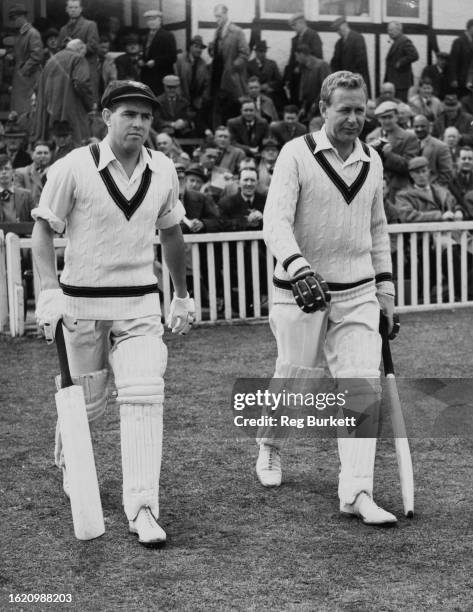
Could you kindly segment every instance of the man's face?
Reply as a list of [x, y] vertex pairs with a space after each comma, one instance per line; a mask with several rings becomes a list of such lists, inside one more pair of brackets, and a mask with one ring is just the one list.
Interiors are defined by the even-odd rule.
[[3, 189], [8, 188], [11, 186], [13, 179], [13, 171], [12, 164], [9, 162], [0, 167], [0, 185]]
[[66, 13], [69, 15], [70, 19], [77, 19], [79, 18], [81, 14], [83, 9], [82, 8], [81, 2], [78, 0], [69, 0], [66, 5]]
[[171, 98], [176, 98], [178, 91], [178, 86], [170, 85], [164, 85], [164, 89], [167, 96]]
[[110, 42], [106, 41], [102, 41], [99, 43], [98, 52], [99, 56], [103, 58], [110, 50]]
[[297, 122], [297, 115], [296, 113], [288, 112], [289, 113], [284, 113], [284, 121], [288, 124], [293, 124]]
[[241, 190], [243, 196], [248, 197], [253, 197], [256, 190], [257, 180], [257, 176], [256, 171], [249, 169], [241, 171], [239, 183]]
[[125, 48], [126, 49], [126, 53], [130, 55], [136, 55], [139, 53], [140, 49], [140, 44], [138, 43], [128, 43]]
[[461, 150], [459, 154], [458, 167], [461, 172], [471, 172], [473, 168], [473, 151], [465, 150]]
[[10, 17], [10, 20], [12, 24], [15, 29], [20, 29], [25, 22], [26, 20], [26, 16], [22, 14], [20, 15], [14, 15]]
[[161, 27], [162, 19], [159, 15], [155, 17], [147, 17], [146, 20], [146, 27], [151, 30], [157, 30]]
[[368, 100], [366, 106], [366, 116], [370, 118], [374, 118], [375, 116], [374, 112], [376, 107], [376, 102], [373, 100]]
[[297, 19], [294, 23], [291, 24], [291, 28], [298, 34], [304, 31], [306, 25], [305, 20], [301, 19]]
[[276, 160], [278, 156], [279, 152], [277, 148], [275, 147], [265, 147], [261, 153], [261, 155], [262, 159], [271, 164], [273, 164]]
[[46, 45], [49, 50], [54, 51], [57, 49], [57, 44], [58, 40], [56, 36], [50, 36], [46, 41]]
[[200, 191], [203, 185], [203, 180], [199, 177], [195, 175], [191, 174], [186, 176], [185, 185], [186, 189], [192, 191]]
[[421, 187], [425, 187], [429, 185], [430, 171], [428, 166], [424, 166], [424, 167], [413, 170], [412, 169], [409, 173], [415, 185]]
[[68, 144], [71, 139], [71, 135], [69, 134], [61, 134], [57, 135], [53, 135], [53, 139], [57, 147], [63, 147], [67, 144]]
[[452, 106], [444, 105], [445, 114], [446, 114], [448, 118], [452, 119], [456, 117], [458, 112], [458, 107], [456, 106]]
[[200, 162], [206, 169], [211, 170], [215, 167], [218, 155], [217, 151], [214, 149], [206, 149], [203, 154], [201, 158]]
[[395, 89], [393, 85], [389, 83], [388, 83], [381, 85], [381, 93], [383, 96], [383, 98], [388, 98], [393, 99], [395, 95]]
[[420, 88], [420, 92], [421, 96], [427, 99], [431, 98], [433, 94], [433, 89], [432, 85], [428, 83], [423, 83]]
[[354, 142], [361, 132], [365, 121], [366, 111], [366, 96], [362, 89], [354, 89], [336, 88], [332, 94], [330, 104], [320, 103], [321, 114], [325, 121], [325, 129], [331, 141], [335, 146], [340, 145], [346, 145]]
[[398, 120], [398, 114], [394, 111], [390, 111], [378, 117], [379, 122], [381, 126], [384, 131], [389, 133], [394, 129], [397, 124]]
[[172, 145], [172, 141], [168, 134], [159, 134], [157, 137], [157, 146], [158, 150], [162, 152], [164, 154], [168, 156], [171, 151]]
[[108, 127], [108, 134], [113, 144], [124, 152], [129, 153], [140, 150], [145, 141], [148, 137], [153, 116], [151, 105], [145, 102], [137, 100], [131, 100], [119, 104], [113, 112], [108, 109], [104, 109], [104, 120]]
[[230, 142], [230, 133], [225, 130], [220, 130], [215, 133], [215, 142], [218, 148], [223, 150], [227, 148]]
[[266, 58], [266, 51], [257, 50], [259, 51], [255, 51], [255, 53], [256, 57], [259, 62], [263, 62]]
[[190, 51], [192, 56], [195, 58], [200, 58], [202, 54], [203, 50], [203, 48], [199, 45], [201, 44], [192, 44], [190, 47]]
[[249, 83], [248, 84], [248, 90], [249, 96], [253, 98], [257, 98], [260, 94], [261, 90], [261, 87], [259, 82], [254, 81]]
[[392, 23], [390, 23], [387, 29], [389, 37], [393, 40], [400, 36], [401, 32], [399, 27], [398, 24]]
[[219, 6], [217, 7], [216, 7], [214, 11], [214, 15], [217, 26], [218, 27], [224, 25], [227, 19], [227, 12], [224, 11], [223, 7]]
[[445, 132], [445, 139], [446, 143], [449, 147], [453, 147], [457, 145], [459, 141], [459, 133], [455, 130], [457, 129], [447, 129]]
[[8, 151], [13, 152], [15, 152], [19, 150], [20, 146], [20, 139], [18, 138], [11, 138], [7, 137], [5, 140], [6, 147]]
[[43, 169], [50, 163], [51, 157], [51, 152], [48, 146], [42, 145], [37, 145], [34, 149], [32, 153], [32, 159], [34, 163], [38, 168]]
[[423, 140], [429, 133], [430, 129], [430, 125], [428, 120], [422, 116], [416, 116], [413, 123], [413, 128], [416, 135], [419, 140]]
[[241, 112], [243, 117], [247, 122], [251, 122], [255, 119], [256, 113], [256, 109], [254, 103], [246, 103], [242, 105], [242, 109]]

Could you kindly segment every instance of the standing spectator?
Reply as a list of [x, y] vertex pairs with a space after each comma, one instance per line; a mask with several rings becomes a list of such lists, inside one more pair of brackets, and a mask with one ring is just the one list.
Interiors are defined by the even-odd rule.
[[213, 60], [211, 65], [210, 92], [213, 103], [212, 120], [213, 127], [225, 122], [236, 114], [240, 98], [247, 93], [246, 85], [247, 79], [246, 67], [249, 56], [249, 48], [242, 29], [231, 22], [228, 13], [228, 8], [222, 4], [217, 4], [214, 9], [214, 14], [217, 25], [213, 42], [211, 48], [211, 53]]
[[46, 173], [51, 161], [51, 144], [46, 141], [38, 141], [33, 145], [31, 155], [33, 160], [31, 164], [21, 168], [17, 168], [14, 175], [15, 183], [18, 187], [26, 189], [30, 191], [34, 205], [37, 206], [46, 180]]
[[279, 147], [281, 147], [291, 140], [306, 133], [307, 131], [306, 127], [298, 121], [299, 108], [294, 105], [286, 105], [283, 110], [283, 120], [274, 122], [270, 124], [270, 136], [276, 140]]
[[255, 46], [255, 57], [247, 63], [248, 77], [257, 76], [261, 84], [261, 90], [263, 94], [270, 97], [273, 101], [277, 109], [280, 110], [284, 104], [285, 100], [285, 95], [282, 88], [282, 78], [277, 63], [273, 60], [266, 57], [268, 47], [266, 41], [258, 41]]
[[453, 163], [449, 148], [444, 142], [430, 135], [431, 125], [428, 119], [423, 114], [419, 114], [414, 117], [413, 124], [414, 131], [419, 141], [419, 154], [426, 158], [428, 161], [430, 173], [430, 178], [432, 183], [447, 187], [453, 176]]
[[26, 132], [22, 131], [18, 125], [13, 124], [12, 126], [8, 126], [4, 133], [5, 152], [9, 157], [12, 163], [14, 169], [28, 165], [32, 162], [31, 158], [26, 149], [27, 148], [28, 136]]
[[115, 54], [111, 52], [111, 45], [109, 37], [107, 34], [101, 34], [99, 38], [98, 57], [99, 90], [100, 98], [109, 83], [113, 80], [117, 80], [117, 74], [114, 59], [115, 61]]
[[201, 36], [197, 35], [191, 39], [188, 52], [179, 55], [176, 64], [176, 73], [180, 80], [180, 86], [182, 94], [190, 103], [190, 108], [196, 127], [196, 131], [199, 135], [204, 133], [206, 125], [203, 113], [204, 97], [208, 95], [209, 81], [209, 69], [206, 63], [202, 58], [202, 51], [208, 47], [204, 44]]
[[432, 133], [436, 138], [441, 138], [444, 133], [446, 128], [452, 126], [456, 127], [460, 133], [462, 144], [473, 145], [473, 127], [472, 129], [473, 116], [463, 110], [456, 94], [451, 93], [446, 95], [443, 101], [444, 108], [439, 114], [433, 125]]
[[271, 98], [261, 93], [261, 85], [258, 77], [251, 77], [248, 81], [248, 96], [254, 100], [256, 107], [258, 116], [264, 119], [269, 123], [278, 120], [278, 114], [274, 104]]
[[81, 0], [67, 0], [66, 11], [69, 16], [69, 21], [59, 30], [58, 45], [59, 49], [63, 49], [71, 39], [79, 39], [85, 43], [86, 47], [85, 57], [89, 65], [90, 83], [92, 90], [93, 103], [97, 103], [99, 86], [98, 59], [99, 38], [97, 25], [94, 21], [86, 19], [82, 15], [83, 8]]
[[301, 110], [300, 120], [308, 122], [315, 115], [319, 115], [319, 108], [320, 92], [323, 81], [330, 73], [330, 67], [325, 61], [311, 55], [308, 45], [303, 44], [296, 48], [296, 58], [300, 68], [300, 89], [299, 98]]
[[473, 190], [473, 149], [470, 147], [465, 145], [460, 147], [459, 157], [454, 172], [453, 177], [448, 186], [450, 190], [463, 210], [465, 218], [470, 219], [472, 218], [471, 212], [466, 204], [465, 199], [466, 193]]
[[115, 63], [117, 80], [130, 80], [139, 81], [141, 74], [141, 66], [140, 62], [142, 53], [142, 48], [140, 42], [139, 35], [135, 32], [130, 32], [123, 40], [125, 47], [125, 53], [115, 58]]
[[458, 37], [453, 41], [450, 53], [449, 70], [451, 87], [456, 90], [459, 96], [467, 95], [468, 91], [466, 86], [470, 64], [473, 60], [473, 19], [469, 19], [466, 25], [466, 30]]
[[412, 63], [419, 59], [418, 51], [410, 39], [403, 34], [402, 24], [396, 22], [392, 22], [388, 24], [388, 35], [393, 42], [386, 56], [386, 69], [384, 81], [392, 82], [396, 88], [397, 96], [401, 101], [407, 102], [407, 94], [414, 81], [413, 80]]
[[423, 114], [430, 122], [434, 122], [442, 110], [443, 106], [439, 98], [433, 95], [433, 86], [431, 80], [425, 77], [419, 81], [419, 93], [413, 96], [409, 100], [409, 104], [415, 114]]
[[41, 76], [38, 86], [37, 111], [36, 115], [35, 138], [44, 140], [48, 138], [55, 121], [68, 121], [72, 128], [73, 139], [77, 144], [90, 136], [89, 118], [88, 113], [92, 110], [94, 102], [93, 93], [90, 78], [89, 64], [85, 58], [87, 48], [85, 43], [79, 39], [75, 39], [68, 42], [65, 49], [60, 51], [48, 61]]
[[258, 117], [257, 115], [255, 103], [251, 98], [243, 98], [241, 102], [241, 115], [228, 120], [227, 125], [235, 146], [240, 147], [247, 155], [252, 156], [258, 155], [263, 140], [268, 137], [269, 129], [267, 121]]
[[40, 74], [43, 56], [43, 46], [40, 33], [28, 21], [26, 7], [22, 4], [14, 4], [9, 9], [8, 16], [14, 27], [18, 32], [13, 48], [14, 68], [11, 95], [10, 108], [18, 114], [20, 120], [31, 111], [31, 99]]
[[392, 199], [396, 192], [407, 185], [409, 180], [408, 167], [408, 161], [418, 155], [419, 147], [418, 141], [414, 133], [399, 127], [398, 122], [397, 105], [393, 102], [386, 101], [377, 107], [375, 113], [380, 125], [367, 137], [366, 142], [375, 148], [381, 157], [383, 163], [384, 173], [389, 182], [390, 195]]
[[240, 161], [245, 158], [245, 154], [242, 149], [231, 144], [231, 138], [229, 129], [225, 126], [219, 126], [215, 131], [215, 142], [218, 152], [218, 156], [216, 160], [216, 165], [228, 170], [233, 174], [237, 174]]
[[189, 101], [179, 93], [179, 89], [180, 81], [178, 76], [171, 74], [163, 78], [164, 93], [157, 97], [158, 104], [154, 121], [153, 126], [157, 131], [161, 132], [165, 131], [178, 137], [186, 134], [190, 132], [189, 117]]
[[163, 82], [164, 76], [174, 73], [174, 64], [177, 58], [176, 40], [173, 34], [162, 27], [162, 19], [163, 15], [161, 11], [152, 9], [145, 12], [143, 16], [145, 17], [148, 30], [143, 52], [143, 65], [141, 73], [141, 81], [149, 86], [157, 96], [164, 91]]
[[51, 165], [59, 159], [65, 156], [78, 146], [72, 139], [73, 130], [68, 120], [58, 120], [53, 122], [52, 131], [52, 139], [54, 144], [54, 148], [51, 161]]
[[459, 155], [460, 150], [460, 146], [459, 144], [461, 136], [457, 128], [453, 126], [449, 126], [451, 127], [446, 128], [441, 139], [445, 142], [449, 148], [454, 165], [455, 164]]
[[31, 221], [31, 211], [34, 206], [30, 191], [14, 185], [13, 177], [14, 173], [10, 158], [5, 154], [0, 154], [0, 222], [6, 223], [27, 222]]
[[390, 82], [385, 82], [380, 85], [380, 94], [376, 100], [376, 106], [379, 106], [382, 102], [389, 101], [393, 101], [397, 104], [401, 103], [400, 99], [396, 97], [396, 89], [394, 84]]
[[436, 57], [436, 64], [425, 66], [421, 74], [421, 80], [428, 78], [431, 80], [434, 92], [434, 95], [443, 100], [444, 96], [450, 89], [450, 81], [451, 81], [449, 73], [449, 54], [444, 52], [437, 52]]
[[331, 71], [347, 70], [352, 72], [361, 74], [366, 84], [369, 98], [371, 94], [370, 78], [366, 45], [363, 35], [351, 29], [345, 17], [340, 17], [333, 22], [332, 29], [337, 31], [340, 37], [335, 45], [334, 54], [331, 61]]
[[43, 57], [42, 61], [43, 67], [51, 57], [57, 53], [58, 49], [58, 39], [59, 31], [55, 28], [49, 28], [45, 33], [43, 37], [44, 42]]
[[289, 60], [284, 72], [284, 82], [290, 93], [290, 101], [292, 104], [299, 105], [300, 84], [300, 67], [296, 55], [297, 48], [301, 45], [306, 45], [309, 49], [310, 54], [320, 59], [323, 59], [322, 41], [318, 33], [313, 29], [308, 27], [305, 17], [303, 13], [295, 13], [289, 20], [289, 26], [297, 33], [292, 39]]
[[110, 51], [114, 52], [118, 52], [123, 50], [123, 31], [121, 23], [120, 18], [114, 15], [110, 15], [107, 19], [105, 28], [103, 29], [103, 33], [107, 35], [109, 39], [110, 43]]

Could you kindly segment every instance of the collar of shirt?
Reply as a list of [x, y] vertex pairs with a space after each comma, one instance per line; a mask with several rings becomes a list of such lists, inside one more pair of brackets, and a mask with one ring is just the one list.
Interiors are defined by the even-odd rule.
[[342, 160], [338, 152], [329, 140], [325, 130], [325, 126], [322, 126], [321, 130], [312, 134], [316, 142], [316, 147], [313, 153], [318, 153], [319, 151], [330, 150], [341, 160], [344, 166], [359, 162], [370, 162], [371, 158], [365, 153], [359, 139], [356, 139], [353, 151], [345, 161]]
[[[122, 165], [112, 151], [108, 138], [107, 137], [99, 143], [100, 155], [100, 159], [98, 168], [99, 172], [112, 163], [114, 166], [126, 175]], [[127, 179], [131, 182], [136, 179], [137, 176], [141, 176], [147, 164], [152, 172], [158, 172], [157, 164], [149, 154], [145, 147], [142, 147], [139, 159], [131, 178]]]

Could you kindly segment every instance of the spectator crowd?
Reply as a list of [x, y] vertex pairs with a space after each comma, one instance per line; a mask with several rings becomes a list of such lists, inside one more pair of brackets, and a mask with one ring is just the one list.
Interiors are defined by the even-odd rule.
[[[414, 84], [412, 65], [420, 55], [399, 22], [388, 23], [387, 30], [391, 43], [385, 59], [385, 79], [377, 93], [370, 82], [366, 44], [363, 35], [352, 28], [345, 18], [338, 18], [332, 26], [339, 36], [332, 58], [324, 57], [322, 40], [300, 12], [288, 21], [294, 32], [285, 68], [281, 73], [264, 40], [258, 40], [251, 49], [242, 29], [232, 22], [226, 5], [218, 4], [214, 10], [216, 28], [211, 41], [194, 34], [185, 50], [178, 50], [174, 34], [164, 26], [160, 10], [145, 11], [146, 33], [123, 28], [115, 16], [102, 28], [84, 15], [81, 0], [67, 0], [65, 10], [69, 19], [64, 26], [40, 32], [30, 23], [25, 5], [13, 4], [7, 13], [16, 35], [10, 45], [0, 50], [1, 100], [9, 99], [10, 113], [0, 128], [0, 222], [29, 221], [31, 208], [37, 205], [49, 166], [74, 148], [100, 140], [106, 132], [100, 113], [100, 98], [106, 86], [113, 80], [138, 80], [148, 85], [160, 100], [147, 145], [173, 159], [179, 179], [181, 196], [187, 214], [181, 225], [186, 234], [261, 229], [263, 208], [280, 148], [289, 140], [324, 126], [318, 105], [322, 82], [329, 73], [344, 69], [362, 74], [369, 93], [366, 122], [361, 138], [378, 152], [384, 165], [386, 214], [389, 223], [473, 219], [473, 18], [467, 22], [465, 31], [454, 40], [449, 53], [438, 51], [435, 63], [424, 67], [418, 84]], [[210, 63], [201, 57], [207, 48]]]

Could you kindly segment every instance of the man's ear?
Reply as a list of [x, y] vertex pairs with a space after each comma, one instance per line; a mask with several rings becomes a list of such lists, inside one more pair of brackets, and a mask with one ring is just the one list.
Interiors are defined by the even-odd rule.
[[325, 119], [326, 118], [325, 115], [327, 107], [327, 106], [326, 102], [322, 101], [319, 101], [319, 108], [321, 116]]
[[110, 109], [106, 108], [105, 107], [102, 111], [102, 118], [107, 127], [110, 127], [112, 111]]

